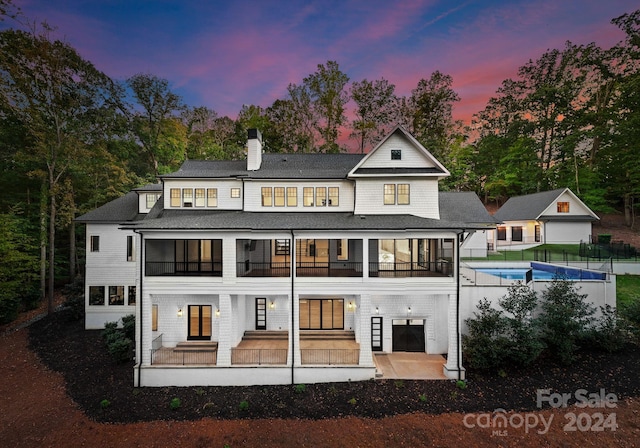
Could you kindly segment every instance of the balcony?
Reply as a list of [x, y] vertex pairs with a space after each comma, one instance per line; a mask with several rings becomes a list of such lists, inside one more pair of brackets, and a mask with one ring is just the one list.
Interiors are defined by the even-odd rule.
[[243, 262], [238, 262], [236, 272], [237, 277], [290, 277], [290, 262], [252, 262], [247, 260]]
[[296, 277], [362, 277], [362, 262], [345, 262], [339, 261], [337, 262], [300, 262], [296, 264]]
[[145, 266], [145, 276], [199, 276], [222, 277], [222, 262], [196, 262], [168, 261], [146, 261]]
[[451, 277], [453, 274], [453, 267], [451, 261], [441, 260], [442, 261], [421, 263], [417, 262], [369, 262], [369, 277], [388, 278], [423, 277]]

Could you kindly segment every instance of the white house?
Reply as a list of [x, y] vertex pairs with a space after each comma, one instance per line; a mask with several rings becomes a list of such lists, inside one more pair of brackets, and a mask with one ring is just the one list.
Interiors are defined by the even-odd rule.
[[600, 218], [591, 210], [568, 188], [554, 190], [510, 198], [495, 214], [494, 218], [500, 223], [493, 237], [494, 247], [500, 247], [505, 248], [509, 246], [520, 248], [524, 245], [533, 246], [541, 244], [577, 244], [581, 242], [589, 242], [592, 234], [592, 222]]
[[475, 194], [438, 192], [438, 181], [450, 174], [422, 145], [399, 126], [368, 154], [263, 154], [260, 132], [249, 130], [247, 161], [186, 161], [178, 172], [160, 176], [161, 184], [144, 187], [77, 219], [87, 224], [86, 327], [93, 328], [135, 310], [137, 338], [134, 383], [139, 386], [286, 384], [370, 379], [376, 375], [372, 352], [417, 351], [447, 355], [444, 373], [451, 378], [465, 377], [461, 357], [459, 264], [460, 248], [477, 231], [485, 231], [493, 222]]

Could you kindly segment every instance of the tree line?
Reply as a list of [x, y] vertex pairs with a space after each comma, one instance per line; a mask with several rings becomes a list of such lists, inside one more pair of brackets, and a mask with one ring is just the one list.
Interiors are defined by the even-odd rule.
[[[366, 152], [395, 125], [401, 124], [450, 169], [452, 175], [442, 186], [448, 189], [474, 191], [487, 201], [502, 201], [511, 196], [563, 186], [571, 187], [596, 211], [622, 206], [632, 220], [635, 199], [640, 192], [640, 162], [638, 144], [640, 137], [639, 10], [612, 20], [625, 32], [627, 38], [610, 49], [567, 43], [565, 48], [550, 50], [520, 68], [516, 79], [505, 80], [469, 126], [453, 119], [453, 107], [461, 99], [454, 89], [452, 76], [436, 71], [419, 80], [409, 96], [396, 95], [396, 85], [385, 79], [352, 81], [335, 60], [317, 65], [317, 71], [286, 87], [286, 95], [268, 106], [244, 105], [234, 120], [204, 106], [189, 106], [172, 90], [168, 80], [143, 72], [124, 80], [113, 80], [84, 58], [68, 43], [54, 37], [56, 31], [45, 23], [0, 31], [0, 189], [0, 228], [12, 230], [0, 234], [0, 255], [4, 261], [19, 256], [21, 263], [2, 263], [0, 270], [0, 298], [24, 296], [27, 285], [30, 297], [48, 295], [51, 308], [56, 279], [74, 279], [82, 266], [83, 252], [75, 244], [82, 236], [73, 218], [177, 168], [187, 159], [243, 159], [247, 128], [261, 128], [267, 152], [344, 152], [344, 136], [352, 140], [360, 153]], [[0, 18], [7, 20], [21, 16], [10, 0], [0, 0]]]

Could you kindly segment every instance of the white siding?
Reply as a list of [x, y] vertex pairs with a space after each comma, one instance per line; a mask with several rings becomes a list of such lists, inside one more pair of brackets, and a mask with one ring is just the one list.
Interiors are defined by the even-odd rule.
[[147, 197], [150, 196], [155, 196], [157, 195], [158, 197], [163, 193], [159, 191], [154, 191], [156, 192], [139, 192], [138, 195], [138, 213], [147, 213], [152, 209], [147, 207]]
[[[382, 214], [386, 215], [399, 214], [409, 214], [425, 218], [440, 219], [438, 197], [438, 182], [434, 179], [405, 179], [401, 178], [383, 179], [376, 178], [372, 179], [359, 178], [356, 183], [356, 204], [354, 213], [358, 215], [375, 214]], [[410, 184], [410, 205], [384, 205], [384, 184]]]
[[[384, 144], [377, 148], [375, 152], [370, 155], [360, 168], [387, 168], [391, 167], [414, 168], [436, 167], [433, 161], [429, 159], [425, 153], [417, 148], [405, 138], [396, 133], [389, 138]], [[402, 153], [401, 160], [391, 160], [391, 150], [401, 149]]]
[[[584, 205], [585, 204], [566, 190], [558, 199], [549, 205], [541, 215], [548, 216], [560, 216], [593, 215], [593, 213]], [[569, 212], [565, 212], [559, 213], [557, 205], [558, 202], [569, 202]]]
[[[352, 212], [354, 203], [353, 182], [336, 180], [334, 181], [286, 181], [272, 180], [256, 181], [245, 182], [245, 211], [280, 212]], [[339, 206], [320, 206], [306, 207], [303, 204], [303, 187], [339, 187]], [[286, 203], [286, 187], [297, 187], [297, 207], [283, 206], [274, 206], [262, 207], [262, 187], [285, 187], [285, 205]]]
[[581, 242], [589, 242], [592, 231], [592, 222], [547, 222], [545, 225], [545, 243], [550, 244], [578, 244]]
[[[170, 207], [171, 200], [170, 193], [171, 188], [189, 188], [193, 189], [198, 188], [217, 188], [217, 192], [218, 206], [213, 208], [209, 207], [190, 207], [185, 209], [190, 210], [202, 210], [206, 209], [213, 210], [241, 210], [243, 201], [242, 196], [242, 192], [243, 184], [241, 180], [224, 180], [214, 179], [208, 180], [178, 179], [166, 179], [164, 185], [164, 190], [163, 197], [165, 209], [176, 209], [177, 207]], [[231, 188], [240, 188], [240, 198], [231, 198]], [[206, 195], [205, 197], [205, 205], [206, 203]]]

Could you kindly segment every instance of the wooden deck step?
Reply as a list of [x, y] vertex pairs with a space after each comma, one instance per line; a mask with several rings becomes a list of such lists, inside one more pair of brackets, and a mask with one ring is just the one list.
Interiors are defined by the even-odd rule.
[[346, 330], [300, 330], [300, 339], [303, 340], [355, 340], [355, 335], [354, 331]]
[[278, 331], [256, 330], [249, 330], [244, 332], [243, 340], [288, 340], [288, 331]]
[[174, 351], [197, 351], [206, 352], [217, 351], [218, 343], [214, 341], [185, 341], [183, 342], [179, 342], [174, 349]]

